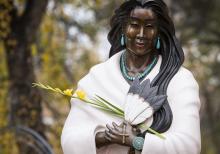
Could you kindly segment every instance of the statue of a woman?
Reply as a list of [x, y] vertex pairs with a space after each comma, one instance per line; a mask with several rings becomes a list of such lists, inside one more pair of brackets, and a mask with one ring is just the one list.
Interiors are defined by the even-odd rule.
[[[145, 124], [164, 135], [167, 138], [164, 140], [146, 131], [128, 123], [124, 124], [123, 119], [114, 116], [92, 107], [75, 99], [71, 99], [71, 109], [65, 124], [61, 137], [62, 147], [65, 154], [93, 154], [97, 153], [104, 154], [123, 154], [132, 153], [155, 154], [196, 154], [200, 153], [201, 144], [200, 133], [200, 120], [199, 115], [200, 103], [198, 91], [198, 85], [190, 71], [183, 67], [184, 56], [182, 48], [175, 35], [175, 31], [173, 23], [168, 14], [168, 10], [166, 4], [161, 0], [130, 0], [123, 3], [115, 12], [111, 20], [111, 29], [108, 35], [108, 39], [111, 44], [110, 55], [108, 60], [91, 68], [90, 72], [78, 82], [78, 89], [83, 90], [90, 96], [97, 94], [108, 100], [121, 108], [125, 108], [127, 102], [133, 100], [134, 107], [129, 110], [135, 110], [135, 100], [132, 95], [128, 97], [130, 91], [134, 90], [134, 83], [137, 79], [141, 84], [145, 81], [150, 79], [150, 87], [156, 87], [156, 94], [166, 96], [159, 104], [157, 101], [149, 100], [152, 108], [152, 113], [149, 113], [149, 118], [145, 119]], [[147, 93], [147, 86], [141, 89], [136, 88], [136, 93]], [[126, 124], [126, 130], [123, 129]], [[120, 133], [125, 132], [126, 134]]]

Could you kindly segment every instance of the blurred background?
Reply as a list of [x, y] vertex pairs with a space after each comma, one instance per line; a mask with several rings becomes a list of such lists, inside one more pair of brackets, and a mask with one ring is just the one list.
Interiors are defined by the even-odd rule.
[[[107, 34], [109, 30], [109, 20], [114, 10], [124, 1], [120, 0], [110, 0], [106, 1], [98, 0], [0, 0], [0, 154], [19, 154], [50, 153], [61, 154], [60, 137], [63, 125], [68, 114], [70, 107], [69, 99], [59, 95], [55, 95], [39, 89], [33, 88], [31, 83], [35, 82], [39, 82], [63, 89], [72, 88], [76, 88], [77, 81], [86, 74], [91, 66], [107, 59], [110, 45], [107, 40]], [[219, 51], [220, 47], [220, 0], [165, 0], [170, 10], [170, 14], [175, 24], [177, 36], [182, 44], [186, 57], [184, 66], [192, 71], [200, 86], [200, 96], [202, 104], [200, 113], [201, 117], [202, 147], [202, 154], [220, 154], [220, 124], [219, 120], [220, 116], [220, 55]]]

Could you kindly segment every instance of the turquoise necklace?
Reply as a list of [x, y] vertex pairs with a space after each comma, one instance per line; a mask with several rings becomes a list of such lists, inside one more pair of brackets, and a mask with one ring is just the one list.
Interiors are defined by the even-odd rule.
[[157, 56], [155, 56], [151, 64], [147, 66], [143, 73], [139, 73], [138, 75], [134, 77], [130, 76], [128, 73], [128, 69], [125, 63], [125, 52], [123, 52], [120, 58], [120, 66], [122, 73], [123, 77], [128, 80], [133, 81], [134, 81], [134, 80], [137, 76], [140, 81], [141, 80], [148, 74], [149, 74], [149, 73], [156, 64], [158, 59]]

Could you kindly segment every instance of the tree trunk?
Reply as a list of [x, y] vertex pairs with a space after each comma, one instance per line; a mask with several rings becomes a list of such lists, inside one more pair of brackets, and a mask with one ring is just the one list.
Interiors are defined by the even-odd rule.
[[214, 104], [211, 98], [211, 94], [213, 94], [213, 92], [211, 91], [205, 90], [208, 88], [204, 87], [203, 88], [202, 93], [205, 99], [206, 106], [205, 107], [206, 114], [209, 124], [210, 133], [210, 137], [212, 141], [213, 146], [216, 154], [220, 154], [220, 149], [219, 147], [220, 143], [219, 136], [217, 135], [219, 130], [218, 129], [218, 122], [216, 122], [216, 118], [217, 120], [218, 118], [214, 113], [214, 108], [213, 104]]
[[[32, 128], [45, 138], [44, 127], [42, 120], [42, 110], [41, 103], [42, 99], [38, 89], [32, 87], [32, 83], [36, 81], [34, 73], [33, 63], [32, 58], [31, 51], [30, 47], [34, 40], [38, 29], [41, 22], [47, 6], [48, 0], [28, 0], [24, 2], [26, 7], [22, 15], [20, 16], [18, 15], [16, 6], [13, 4], [14, 0], [9, 0], [7, 4], [10, 4], [10, 9], [8, 14], [11, 19], [9, 23], [10, 31], [4, 39], [4, 43], [7, 61], [8, 73], [9, 81], [8, 100], [10, 108], [9, 122], [11, 126], [19, 125], [23, 125]], [[22, 153], [22, 151], [19, 152]]]

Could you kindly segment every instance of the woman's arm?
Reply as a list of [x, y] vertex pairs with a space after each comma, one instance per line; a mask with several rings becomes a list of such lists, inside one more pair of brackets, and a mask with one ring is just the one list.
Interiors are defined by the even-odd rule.
[[72, 99], [71, 102], [71, 108], [68, 116], [65, 122], [61, 137], [61, 143], [64, 154], [76, 154], [85, 153], [96, 154], [96, 147], [95, 136], [98, 125], [97, 118], [96, 110], [92, 107], [83, 102], [76, 99]]
[[169, 130], [163, 134], [167, 139], [163, 140], [151, 134], [146, 134], [145, 139], [144, 145], [142, 153], [145, 154], [157, 154], [161, 153], [166, 154], [199, 154], [201, 149], [200, 125], [199, 110], [200, 109], [199, 90], [198, 85], [193, 76], [188, 70], [182, 68], [174, 77], [171, 81], [168, 90], [168, 101], [172, 111], [173, 115], [173, 119], [172, 124]]

